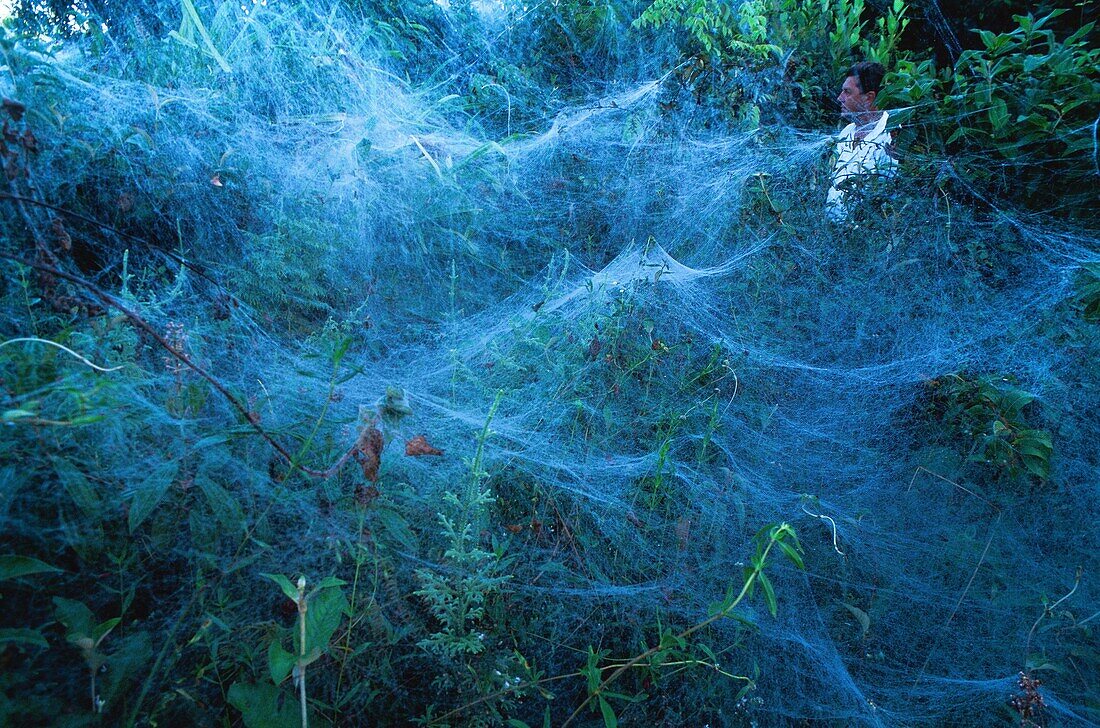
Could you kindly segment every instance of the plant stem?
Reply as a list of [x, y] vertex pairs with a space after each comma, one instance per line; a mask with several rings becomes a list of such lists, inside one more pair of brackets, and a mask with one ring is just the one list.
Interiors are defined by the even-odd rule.
[[306, 666], [305, 662], [306, 652], [306, 626], [305, 619], [308, 606], [304, 592], [304, 578], [299, 583], [299, 597], [298, 601], [299, 621], [299, 632], [300, 642], [299, 651], [300, 655], [299, 664], [299, 691], [302, 728], [308, 728], [306, 681]]
[[[359, 541], [355, 546], [355, 569], [351, 597], [349, 604], [349, 614], [355, 615], [356, 611], [358, 588], [362, 566], [365, 559], [363, 555], [362, 536], [366, 508], [360, 507], [358, 517], [358, 525], [357, 532]], [[339, 706], [343, 678], [347, 663], [347, 654], [351, 649], [350, 645], [354, 620], [348, 627], [344, 642], [344, 654], [340, 662], [340, 668], [337, 681], [334, 704]]]
[[[730, 605], [704, 620], [678, 634], [676, 639], [683, 639], [704, 628], [714, 622], [727, 616], [744, 598], [763, 569], [768, 557], [769, 553], [777, 541], [778, 529], [770, 535], [769, 541], [760, 558], [758, 564], [746, 580], [740, 592], [736, 598]], [[565, 728], [580, 714], [582, 710], [610, 684], [625, 672], [647, 658], [660, 651], [660, 643], [657, 645], [634, 657], [622, 665], [607, 678], [603, 680], [595, 690], [579, 705], [561, 726]]]
[[503, 390], [498, 390], [493, 403], [490, 408], [483, 428], [477, 438], [478, 446], [472, 464], [471, 493], [469, 499], [471, 503], [476, 500], [479, 490], [482, 477], [481, 466], [485, 445], [490, 433], [490, 425], [495, 415], [504, 394]]
[[[141, 691], [129, 715], [125, 724], [127, 728], [131, 728], [135, 725], [140, 708], [152, 685], [156, 675], [169, 650], [175, 647], [175, 635], [193, 606], [198, 602], [201, 587], [194, 590], [190, 599], [177, 616], [164, 640], [163, 646], [147, 675], [143, 683]], [[181, 652], [177, 650], [177, 656]]]

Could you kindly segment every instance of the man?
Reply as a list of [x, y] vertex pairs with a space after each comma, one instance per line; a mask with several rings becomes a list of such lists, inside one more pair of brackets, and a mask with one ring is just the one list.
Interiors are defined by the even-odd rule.
[[886, 131], [889, 114], [877, 108], [876, 101], [885, 73], [884, 67], [880, 63], [860, 62], [851, 67], [838, 96], [842, 118], [850, 121], [837, 138], [835, 149], [836, 159], [833, 165], [831, 185], [826, 198], [826, 213], [833, 222], [842, 223], [848, 220], [854, 199], [876, 183], [893, 178], [898, 170], [890, 132]]

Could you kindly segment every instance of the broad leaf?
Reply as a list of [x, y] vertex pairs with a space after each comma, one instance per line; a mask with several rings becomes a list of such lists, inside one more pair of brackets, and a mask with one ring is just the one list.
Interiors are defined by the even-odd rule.
[[92, 486], [84, 475], [69, 461], [59, 457], [51, 456], [51, 461], [63, 487], [77, 506], [85, 515], [93, 516], [99, 513], [101, 503], [98, 493]]
[[261, 576], [270, 579], [279, 585], [284, 595], [293, 602], [297, 603], [299, 595], [297, 589], [286, 576], [279, 574], [262, 573]]
[[173, 462], [161, 465], [138, 486], [129, 493], [130, 501], [128, 520], [129, 529], [132, 534], [150, 515], [162, 499], [174, 480], [178, 469], [178, 464]]
[[[326, 588], [309, 601], [306, 616], [306, 656], [319, 655], [325, 652], [332, 637], [338, 628], [342, 619], [348, 608], [348, 604], [342, 590], [335, 588]], [[299, 633], [295, 628], [295, 648], [300, 654]]]
[[598, 699], [600, 712], [601, 712], [604, 722], [605, 728], [617, 728], [617, 717], [611, 705], [604, 697], [600, 696]]
[[0, 581], [38, 573], [61, 572], [62, 570], [30, 557], [15, 555], [0, 555]]
[[269, 671], [273, 682], [277, 685], [281, 684], [291, 673], [294, 667], [297, 658], [283, 648], [278, 639], [274, 639], [271, 643], [268, 650], [268, 661]]
[[6, 628], [0, 630], [0, 647], [6, 644], [24, 644], [48, 648], [48, 643], [41, 633], [36, 630], [27, 628]]
[[285, 694], [272, 684], [264, 683], [257, 684], [237, 682], [230, 687], [228, 694], [228, 702], [241, 712], [244, 723], [247, 728], [300, 728], [301, 724], [298, 708], [289, 693]]
[[225, 530], [232, 532], [239, 531], [244, 525], [244, 513], [240, 504], [228, 491], [205, 476], [196, 477], [196, 483], [205, 496], [214, 516]]
[[69, 630], [66, 637], [71, 643], [83, 638], [90, 638], [95, 630], [95, 617], [89, 608], [81, 602], [60, 597], [53, 597], [57, 619]]

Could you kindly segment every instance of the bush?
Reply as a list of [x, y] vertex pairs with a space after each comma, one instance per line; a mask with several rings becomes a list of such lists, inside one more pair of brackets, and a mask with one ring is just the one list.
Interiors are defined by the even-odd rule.
[[1016, 29], [998, 34], [978, 29], [983, 48], [964, 51], [953, 68], [937, 69], [931, 60], [902, 59], [886, 77], [884, 100], [888, 106], [901, 106], [898, 121], [912, 128], [916, 150], [941, 158], [946, 154], [955, 172], [980, 191], [1073, 214], [1090, 215], [1096, 208], [1095, 110], [1100, 102], [1100, 51], [1090, 40], [1095, 24], [1090, 22], [1061, 40], [1046, 26], [1065, 11], [1056, 11], [1044, 17], [1015, 16]]

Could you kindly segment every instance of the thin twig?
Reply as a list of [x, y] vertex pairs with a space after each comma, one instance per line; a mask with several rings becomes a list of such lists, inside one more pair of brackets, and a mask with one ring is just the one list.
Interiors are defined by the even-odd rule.
[[[147, 248], [167, 257], [183, 267], [189, 270], [224, 292], [224, 288], [201, 268], [189, 262], [182, 257], [159, 247], [148, 240], [123, 231], [110, 225], [59, 206], [54, 205], [31, 198], [12, 194], [0, 193], [0, 199], [6, 199], [14, 202], [20, 206], [25, 203], [45, 208], [102, 229], [124, 238], [140, 244]], [[30, 224], [29, 218], [25, 217], [25, 221]]]
[[984, 502], [996, 511], [1000, 510], [998, 506], [975, 492], [946, 477], [936, 473], [923, 466], [918, 466], [915, 470], [912, 478], [906, 492], [910, 492], [914, 484], [917, 475], [923, 471], [923, 472], [947, 483], [960, 490]]
[[830, 516], [815, 514], [807, 509], [803, 503], [802, 508], [804, 512], [813, 517], [828, 521], [832, 530], [832, 537], [834, 550], [841, 556], [845, 556], [845, 553], [840, 550], [838, 546], [837, 528], [834, 520]]
[[122, 237], [135, 241], [152, 248], [152, 244], [141, 238], [125, 232], [104, 223], [58, 206], [37, 200], [33, 198], [3, 193], [0, 198], [22, 203], [27, 203], [48, 209], [106, 230]]
[[291, 466], [310, 476], [321, 479], [328, 479], [337, 473], [356, 450], [355, 444], [327, 470], [312, 469], [297, 463], [296, 458], [272, 435], [257, 422], [257, 418], [222, 384], [211, 374], [191, 359], [188, 355], [172, 346], [153, 326], [119, 299], [107, 293], [94, 284], [80, 277], [40, 263], [31, 263], [11, 254], [0, 252], [0, 258], [8, 259], [68, 281], [85, 289], [104, 303], [117, 309], [175, 358], [208, 382], [282, 458]]
[[1068, 593], [1052, 604], [1044, 607], [1044, 609], [1033, 625], [1030, 630], [1025, 644], [1024, 658], [1025, 672], [1026, 670], [1027, 657], [1030, 650], [1030, 646], [1032, 638], [1037, 628], [1043, 619], [1049, 615], [1053, 614], [1054, 609], [1073, 595], [1077, 591], [1082, 575], [1082, 568], [1078, 567], [1076, 571], [1074, 584], [1072, 588]]
[[[979, 570], [983, 564], [993, 539], [996, 534], [996, 529], [1002, 519], [1002, 514], [998, 513], [997, 521], [990, 530], [990, 535], [978, 563], [974, 568], [964, 589], [948, 618], [944, 623], [944, 631], [953, 620], [973, 583]], [[937, 638], [924, 661], [913, 684], [914, 688], [919, 683], [931, 659], [939, 645], [941, 639]]]

